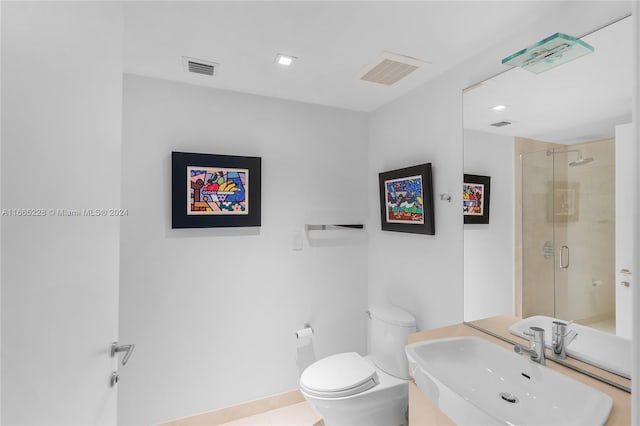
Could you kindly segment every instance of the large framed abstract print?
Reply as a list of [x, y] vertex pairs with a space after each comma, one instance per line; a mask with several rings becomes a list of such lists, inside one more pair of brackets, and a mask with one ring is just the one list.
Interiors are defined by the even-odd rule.
[[431, 163], [426, 163], [420, 165], [379, 173], [380, 206], [382, 230], [400, 232], [435, 235], [432, 174]]
[[463, 212], [465, 224], [489, 224], [490, 191], [491, 178], [487, 176], [468, 174], [464, 174], [463, 191]]
[[172, 152], [172, 228], [238, 227], [261, 226], [261, 157], [251, 157], [177, 152]]

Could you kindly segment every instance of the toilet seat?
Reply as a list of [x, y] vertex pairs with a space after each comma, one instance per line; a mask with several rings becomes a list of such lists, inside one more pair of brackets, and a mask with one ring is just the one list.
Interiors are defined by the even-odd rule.
[[380, 381], [375, 367], [358, 353], [350, 352], [333, 355], [316, 362], [308, 367], [302, 374], [300, 380], [301, 390], [311, 396], [325, 398], [343, 398], [364, 392], [376, 386]]

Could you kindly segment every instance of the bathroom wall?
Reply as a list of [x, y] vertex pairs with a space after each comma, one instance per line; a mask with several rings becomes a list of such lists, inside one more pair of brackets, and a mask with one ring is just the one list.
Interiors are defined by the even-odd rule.
[[464, 130], [464, 173], [491, 176], [490, 209], [490, 217], [489, 224], [464, 224], [464, 320], [469, 321], [507, 313], [514, 313], [514, 262], [515, 252], [514, 229], [515, 204], [514, 179], [514, 139], [510, 137], [475, 131]]
[[[426, 329], [462, 321], [462, 228], [461, 199], [462, 177], [462, 116], [461, 89], [454, 80], [443, 77], [423, 86], [400, 99], [377, 110], [371, 116], [368, 193], [370, 239], [368, 269], [370, 303], [391, 303], [407, 310], [416, 316], [419, 329]], [[378, 180], [378, 173], [415, 165], [423, 163], [432, 163], [435, 223], [435, 236], [381, 231]], [[452, 202], [440, 201], [440, 193], [452, 194]]]
[[[305, 239], [303, 251], [293, 251], [294, 233], [303, 230], [305, 213], [311, 208], [364, 207], [367, 199], [367, 114], [218, 90], [131, 75], [125, 75], [122, 204], [130, 213], [122, 220], [121, 253], [120, 340], [137, 343], [136, 352], [122, 374], [119, 403], [119, 424], [152, 424], [298, 388], [294, 331], [309, 321], [315, 330], [314, 343], [318, 358], [342, 351], [366, 352], [367, 250], [366, 241], [311, 247]], [[170, 216], [170, 151], [262, 156], [262, 224], [261, 228], [172, 230]]]

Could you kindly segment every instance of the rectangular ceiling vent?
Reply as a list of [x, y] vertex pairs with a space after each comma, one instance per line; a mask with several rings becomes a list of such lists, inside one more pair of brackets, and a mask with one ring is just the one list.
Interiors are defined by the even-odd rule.
[[419, 68], [428, 64], [427, 62], [414, 58], [389, 52], [383, 52], [384, 53], [372, 63], [362, 70], [358, 77], [359, 79], [389, 86], [394, 84], [407, 76]]
[[489, 124], [492, 126], [497, 127], [501, 127], [505, 126], [510, 125], [513, 123], [509, 121], [500, 121], [495, 123]]
[[217, 74], [217, 70], [220, 64], [214, 62], [198, 59], [186, 57], [183, 57], [183, 64], [185, 72], [200, 74], [210, 76], [214, 76], [214, 74]]

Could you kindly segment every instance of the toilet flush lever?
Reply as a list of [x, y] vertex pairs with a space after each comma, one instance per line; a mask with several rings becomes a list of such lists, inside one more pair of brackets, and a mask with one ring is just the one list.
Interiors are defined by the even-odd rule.
[[122, 360], [122, 366], [126, 365], [128, 361], [132, 354], [136, 344], [118, 345], [118, 342], [113, 342], [111, 346], [111, 357], [115, 357], [118, 352], [126, 352]]

